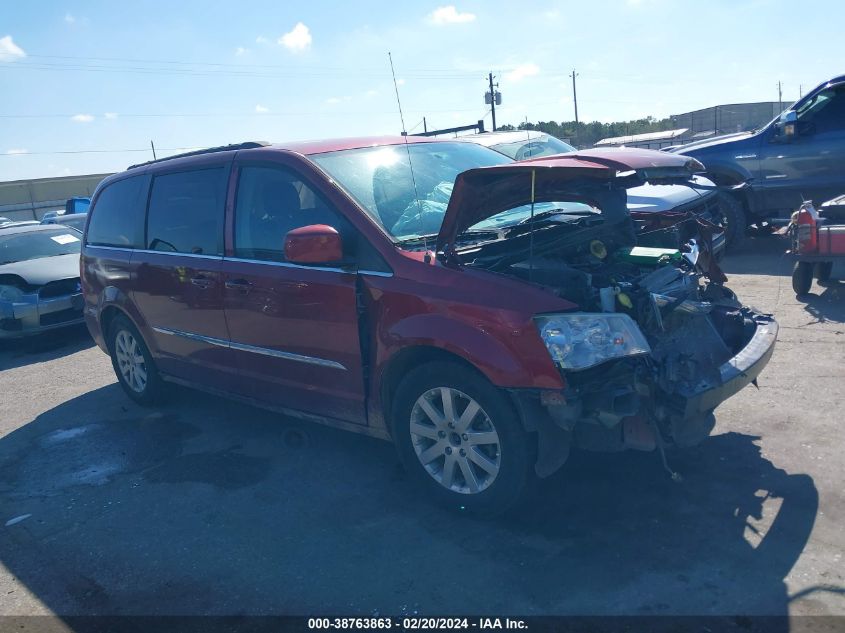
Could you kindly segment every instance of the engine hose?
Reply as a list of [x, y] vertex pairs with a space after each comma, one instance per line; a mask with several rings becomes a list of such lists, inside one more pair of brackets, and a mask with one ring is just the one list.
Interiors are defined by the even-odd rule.
[[657, 425], [656, 420], [652, 413], [648, 418], [654, 432], [657, 446], [661, 459], [663, 467], [670, 475], [671, 480], [677, 483], [681, 483], [683, 480], [681, 474], [673, 470], [669, 465], [666, 457], [663, 437]]

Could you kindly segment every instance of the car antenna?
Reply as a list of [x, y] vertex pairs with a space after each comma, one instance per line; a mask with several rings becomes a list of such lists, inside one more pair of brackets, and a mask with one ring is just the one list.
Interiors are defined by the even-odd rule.
[[529, 245], [529, 282], [533, 281], [533, 270], [534, 262], [533, 258], [534, 240], [534, 218], [535, 196], [535, 189], [536, 169], [531, 169], [531, 197], [530, 220]]
[[414, 190], [414, 197], [418, 210], [418, 226], [422, 237], [425, 254], [425, 263], [429, 263], [431, 259], [427, 243], [427, 239], [422, 229], [422, 208], [417, 189], [410, 151], [407, 136], [407, 131], [405, 126], [400, 97], [399, 94], [391, 52], [388, 50], [388, 55], [400, 117], [400, 121], [402, 126], [402, 134], [407, 155], [410, 172]]

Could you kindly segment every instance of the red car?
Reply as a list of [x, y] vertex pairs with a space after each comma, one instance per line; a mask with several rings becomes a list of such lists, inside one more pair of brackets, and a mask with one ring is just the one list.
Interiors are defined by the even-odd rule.
[[167, 382], [183, 384], [392, 441], [412, 475], [449, 504], [491, 514], [511, 506], [533, 475], [548, 476], [565, 462], [572, 446], [601, 450], [652, 449], [697, 444], [713, 429], [713, 408], [756, 378], [772, 355], [778, 325], [771, 317], [743, 308], [727, 288], [706, 278], [693, 253], [636, 247], [634, 228], [626, 207], [626, 187], [688, 176], [692, 159], [669, 154], [643, 158], [557, 157], [516, 163], [485, 147], [460, 142], [401, 137], [328, 141], [269, 146], [253, 143], [212, 149], [139, 165], [105, 180], [94, 195], [81, 257], [86, 322], [99, 346], [111, 356], [120, 385], [137, 403], [154, 404]]

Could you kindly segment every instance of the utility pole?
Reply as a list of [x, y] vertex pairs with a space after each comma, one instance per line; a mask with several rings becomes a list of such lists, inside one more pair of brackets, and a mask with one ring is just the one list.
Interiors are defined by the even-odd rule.
[[571, 75], [572, 80], [573, 98], [574, 104], [575, 122], [577, 127], [579, 122], [577, 102], [576, 81], [576, 77], [579, 75], [575, 72], [574, 68]]
[[803, 96], [803, 84], [799, 84], [799, 98], [800, 100]]
[[[495, 132], [497, 128], [496, 123], [496, 118], [495, 109], [497, 98], [497, 94], [494, 88], [494, 82], [493, 84], [494, 77], [491, 71], [488, 76], [489, 82], [489, 90], [490, 100], [492, 119], [492, 128]], [[498, 87], [498, 84], [495, 85]]]
[[154, 160], [157, 160], [154, 144], [152, 139], [150, 142]]
[[424, 132], [428, 133], [427, 132], [427, 126], [426, 117], [423, 117], [423, 122]]
[[783, 112], [782, 111], [783, 109], [782, 102], [782, 86], [781, 81], [778, 81], [779, 107], [779, 111]]

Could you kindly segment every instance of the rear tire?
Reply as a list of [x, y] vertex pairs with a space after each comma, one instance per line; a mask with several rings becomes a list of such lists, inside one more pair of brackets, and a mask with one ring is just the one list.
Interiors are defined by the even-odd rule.
[[747, 218], [742, 204], [737, 198], [730, 194], [725, 192], [719, 192], [719, 199], [723, 221], [726, 225], [725, 229], [726, 249], [732, 252], [736, 252], [741, 249], [746, 236], [747, 226]]
[[820, 282], [824, 282], [829, 280], [831, 276], [833, 266], [833, 262], [832, 261], [828, 262], [820, 262], [816, 263], [814, 271], [814, 275], [816, 279]]
[[812, 286], [813, 274], [813, 264], [809, 262], [800, 261], [795, 263], [792, 276], [792, 285], [795, 292], [799, 296], [807, 294]]
[[503, 393], [478, 374], [459, 365], [446, 362], [433, 362], [414, 369], [402, 381], [394, 394], [391, 420], [394, 439], [400, 459], [412, 478], [445, 506], [484, 516], [495, 516], [508, 510], [519, 500], [531, 476], [533, 457], [531, 438], [523, 428], [515, 410]]
[[165, 394], [165, 385], [158, 372], [150, 352], [143, 339], [133, 324], [124, 316], [116, 316], [110, 325], [108, 339], [109, 349], [113, 367], [119, 383], [127, 395], [142, 406], [152, 406], [160, 402]]

